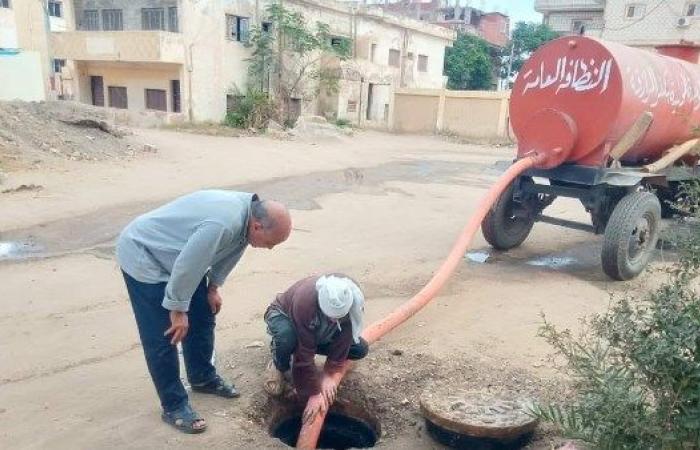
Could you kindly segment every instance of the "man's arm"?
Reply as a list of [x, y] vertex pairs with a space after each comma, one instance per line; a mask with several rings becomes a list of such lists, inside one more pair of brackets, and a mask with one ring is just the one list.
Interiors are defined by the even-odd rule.
[[219, 287], [223, 285], [227, 277], [240, 260], [244, 253], [246, 246], [237, 251], [212, 266], [209, 275], [210, 284]]
[[[300, 293], [298, 290], [294, 295], [292, 308], [295, 328], [297, 336], [297, 347], [294, 353], [293, 360], [293, 369], [292, 371], [294, 386], [302, 397], [316, 395], [320, 393], [320, 381], [318, 372], [314, 361], [317, 347], [315, 331], [309, 327], [315, 315], [315, 298], [306, 298], [312, 294], [310, 292]], [[312, 303], [311, 307], [308, 303]]]
[[225, 232], [225, 228], [216, 223], [206, 222], [198, 227], [186, 244], [175, 261], [165, 292], [165, 296], [161, 306], [172, 311], [188, 311], [191, 298], [210, 266]]
[[329, 347], [326, 362], [324, 366], [324, 372], [330, 375], [340, 370], [347, 359], [350, 347], [353, 343], [352, 326], [349, 322], [341, 324], [342, 331], [335, 338], [331, 343]]

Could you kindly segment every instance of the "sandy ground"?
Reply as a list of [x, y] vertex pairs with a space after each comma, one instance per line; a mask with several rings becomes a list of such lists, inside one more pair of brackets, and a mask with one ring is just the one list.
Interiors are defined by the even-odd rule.
[[[267, 360], [267, 340], [261, 314], [274, 295], [301, 277], [321, 271], [342, 271], [360, 280], [366, 292], [368, 322], [378, 319], [416, 292], [440, 264], [480, 196], [498, 173], [493, 164], [510, 157], [513, 149], [453, 144], [437, 138], [369, 133], [323, 142], [288, 142], [257, 138], [226, 138], [150, 130], [137, 132], [132, 138], [157, 145], [159, 152], [128, 161], [64, 161], [54, 167], [9, 173], [9, 182], [42, 184], [44, 190], [0, 195], [0, 241], [28, 242], [34, 259], [0, 261], [0, 448], [267, 448], [281, 445], [268, 436], [265, 402], [260, 387], [260, 374]], [[491, 254], [484, 264], [467, 259], [438, 299], [410, 321], [372, 348], [370, 357], [356, 366], [356, 387], [372, 400], [383, 431], [380, 445], [386, 448], [442, 448], [425, 435], [417, 404], [419, 391], [432, 382], [495, 388], [504, 385], [541, 397], [557, 392], [558, 379], [546, 359], [551, 349], [536, 336], [541, 312], [561, 327], [576, 327], [579, 316], [606, 308], [611, 293], [649, 282], [651, 275], [631, 284], [608, 282], [599, 266], [600, 239], [585, 233], [538, 224], [524, 246], [508, 254], [494, 255], [479, 234], [472, 248]], [[250, 249], [223, 289], [225, 306], [217, 320], [217, 366], [223, 375], [236, 381], [244, 396], [233, 401], [194, 395], [192, 402], [210, 423], [204, 436], [184, 436], [160, 422], [157, 399], [147, 374], [130, 307], [113, 254], [112, 239], [132, 217], [180, 194], [208, 187], [247, 189], [284, 201], [293, 209], [294, 230], [288, 242], [273, 251]], [[585, 212], [576, 202], [558, 201], [551, 208], [551, 215], [585, 221]], [[548, 449], [548, 436], [539, 436], [538, 445]]]

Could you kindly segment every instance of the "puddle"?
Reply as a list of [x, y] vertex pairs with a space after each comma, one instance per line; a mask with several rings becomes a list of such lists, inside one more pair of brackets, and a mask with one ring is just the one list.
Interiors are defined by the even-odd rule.
[[472, 252], [468, 252], [465, 256], [469, 261], [475, 263], [482, 264], [486, 263], [490, 256], [491, 255], [487, 252], [483, 251], [476, 251]]
[[576, 258], [565, 256], [546, 256], [526, 261], [526, 265], [541, 267], [548, 267], [552, 269], [558, 269], [574, 265], [579, 262]]
[[0, 241], [0, 261], [7, 260], [16, 260], [29, 257], [40, 252], [40, 248], [34, 244], [29, 242], [13, 241]]

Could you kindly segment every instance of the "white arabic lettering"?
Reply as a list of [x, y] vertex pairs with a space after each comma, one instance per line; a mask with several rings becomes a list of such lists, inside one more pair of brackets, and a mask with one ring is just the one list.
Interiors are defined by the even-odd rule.
[[529, 91], [537, 89], [542, 90], [556, 85], [555, 95], [563, 90], [570, 89], [576, 92], [587, 92], [600, 88], [599, 94], [605, 93], [609, 85], [613, 60], [609, 59], [604, 60], [599, 63], [594, 59], [587, 60], [579, 59], [570, 60], [565, 56], [557, 59], [555, 71], [549, 71], [545, 61], [540, 62], [539, 74], [533, 70], [529, 70], [522, 76], [526, 83], [523, 91], [523, 95]]

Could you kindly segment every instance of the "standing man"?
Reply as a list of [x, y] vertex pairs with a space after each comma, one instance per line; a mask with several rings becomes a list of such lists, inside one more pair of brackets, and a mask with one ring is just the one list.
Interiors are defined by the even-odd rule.
[[163, 408], [162, 419], [185, 433], [202, 433], [206, 428], [206, 423], [190, 406], [187, 394], [180, 379], [177, 346], [181, 341], [188, 379], [194, 391], [230, 398], [240, 396], [235, 387], [221, 378], [212, 363], [214, 340], [215, 316], [223, 305], [218, 290], [242, 256], [247, 246], [270, 249], [286, 240], [291, 232], [291, 219], [288, 211], [282, 204], [272, 201], [261, 201], [256, 194], [229, 191], [207, 190], [186, 195], [137, 218], [126, 227], [118, 238], [116, 251], [134, 312], [148, 368]]
[[[363, 358], [368, 354], [368, 344], [360, 335], [363, 328], [364, 296], [358, 285], [350, 278], [341, 274], [330, 274], [302, 279], [276, 298], [268, 308], [264, 317], [271, 340], [272, 360], [267, 369], [264, 386], [269, 395], [278, 396], [284, 392], [290, 372], [294, 387], [298, 395], [309, 400], [303, 415], [304, 422], [311, 422], [316, 414], [329, 408], [335, 399], [336, 387], [331, 375], [341, 369], [346, 359], [355, 360]], [[314, 361], [316, 353], [327, 356], [323, 371], [319, 375]]]

